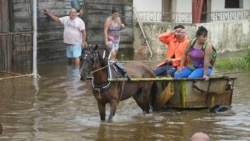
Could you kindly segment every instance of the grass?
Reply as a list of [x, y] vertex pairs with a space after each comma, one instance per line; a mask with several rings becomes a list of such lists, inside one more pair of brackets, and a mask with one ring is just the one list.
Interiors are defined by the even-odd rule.
[[215, 68], [219, 70], [250, 70], [250, 49], [246, 49], [246, 54], [241, 57], [235, 58], [224, 58], [218, 59], [218, 57], [215, 64]]

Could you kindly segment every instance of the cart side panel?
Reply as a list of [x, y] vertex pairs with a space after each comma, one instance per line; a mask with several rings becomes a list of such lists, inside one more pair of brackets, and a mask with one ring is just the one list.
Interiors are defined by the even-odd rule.
[[233, 87], [234, 79], [226, 78], [214, 78], [207, 81], [201, 80], [203, 79], [191, 80], [175, 80], [174, 83], [174, 94], [169, 100], [166, 105], [167, 107], [178, 108], [204, 108], [211, 107], [215, 105], [223, 105], [230, 106], [231, 104], [233, 92]]

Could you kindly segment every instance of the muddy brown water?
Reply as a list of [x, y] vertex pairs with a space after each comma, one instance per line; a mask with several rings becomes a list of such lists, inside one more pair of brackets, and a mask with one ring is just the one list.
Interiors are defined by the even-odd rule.
[[[92, 95], [90, 89], [90, 81], [83, 82], [79, 80], [76, 70], [66, 64], [64, 60], [52, 63], [40, 64], [38, 70], [40, 77], [38, 81], [30, 77], [26, 77], [3, 80], [0, 81], [0, 122], [3, 127], [3, 131], [0, 137], [0, 141], [96, 141], [125, 141], [129, 140], [142, 141], [188, 141], [194, 132], [201, 131], [208, 133], [213, 141], [245, 141], [250, 140], [250, 105], [249, 101], [250, 97], [249, 93], [250, 89], [250, 72], [229, 71], [225, 72], [215, 71], [214, 73], [237, 77], [235, 84], [235, 88], [232, 103], [232, 107], [230, 111], [218, 114], [209, 113], [207, 109], [199, 110], [167, 110], [159, 112], [153, 112], [148, 115], [143, 115], [142, 111], [135, 103], [133, 99], [129, 99], [120, 103], [117, 110], [113, 123], [101, 122], [99, 116], [96, 101]], [[157, 60], [148, 60], [147, 64], [154, 64]]]

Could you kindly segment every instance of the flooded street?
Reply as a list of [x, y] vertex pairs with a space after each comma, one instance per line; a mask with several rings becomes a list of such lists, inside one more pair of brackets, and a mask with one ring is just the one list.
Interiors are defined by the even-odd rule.
[[[188, 141], [194, 132], [201, 131], [208, 133], [213, 141], [245, 141], [250, 140], [249, 134], [250, 130], [250, 105], [249, 101], [250, 97], [249, 93], [250, 89], [250, 72], [220, 72], [215, 70], [215, 74], [228, 75], [238, 77], [235, 81], [235, 88], [232, 103], [232, 109], [227, 112], [218, 114], [210, 113], [206, 109], [200, 110], [167, 110], [159, 112], [154, 112], [148, 115], [144, 115], [132, 98], [121, 102], [118, 107], [113, 123], [101, 122], [99, 116], [97, 105], [94, 97], [91, 92], [90, 80], [84, 82], [79, 80], [78, 71], [67, 65], [65, 60], [54, 63], [39, 64], [38, 70], [40, 77], [37, 82], [31, 77], [26, 77], [2, 80], [0, 82], [0, 122], [3, 126], [3, 132], [0, 136], [0, 141], [95, 141], [126, 141], [130, 140], [141, 141]], [[148, 61], [147, 64], [154, 64], [156, 61]]]

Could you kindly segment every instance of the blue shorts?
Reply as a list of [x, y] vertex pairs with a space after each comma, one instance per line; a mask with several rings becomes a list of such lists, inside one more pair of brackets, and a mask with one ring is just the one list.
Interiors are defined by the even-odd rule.
[[67, 58], [76, 58], [81, 56], [82, 49], [80, 45], [75, 45], [67, 44], [67, 51], [66, 52]]

